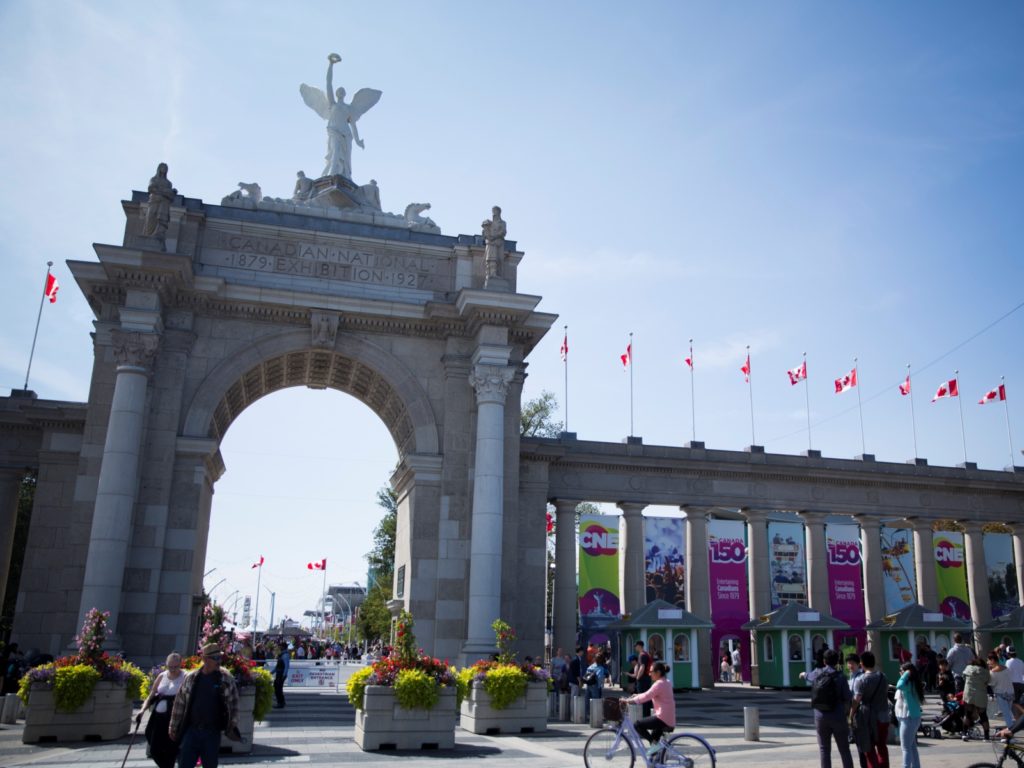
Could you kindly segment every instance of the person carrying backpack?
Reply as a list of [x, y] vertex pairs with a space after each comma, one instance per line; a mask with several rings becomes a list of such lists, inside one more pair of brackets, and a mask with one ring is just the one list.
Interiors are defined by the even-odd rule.
[[889, 684], [885, 674], [875, 668], [876, 659], [872, 651], [865, 651], [861, 656], [862, 673], [854, 680], [852, 706], [850, 714], [850, 723], [859, 751], [863, 753], [868, 768], [888, 768], [889, 762], [887, 743], [889, 724], [889, 707], [887, 693]]
[[839, 655], [837, 651], [830, 649], [825, 652], [823, 659], [824, 665], [818, 674], [813, 677], [811, 703], [814, 710], [815, 726], [818, 742], [821, 768], [831, 768], [831, 742], [834, 738], [840, 754], [843, 768], [854, 768], [849, 743], [849, 728], [847, 717], [851, 701], [851, 692], [845, 677], [837, 668], [839, 661]]

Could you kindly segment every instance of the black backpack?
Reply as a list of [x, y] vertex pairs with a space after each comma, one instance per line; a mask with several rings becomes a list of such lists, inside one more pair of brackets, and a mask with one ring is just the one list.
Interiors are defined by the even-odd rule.
[[826, 668], [815, 677], [812, 687], [811, 704], [814, 709], [824, 712], [833, 712], [839, 704], [841, 699], [838, 680], [840, 673], [834, 670]]

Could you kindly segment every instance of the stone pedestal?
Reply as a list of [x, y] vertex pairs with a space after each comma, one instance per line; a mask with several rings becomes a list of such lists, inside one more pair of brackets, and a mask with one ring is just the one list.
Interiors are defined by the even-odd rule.
[[30, 694], [25, 726], [22, 735], [23, 743], [84, 741], [89, 740], [101, 740], [106, 741], [120, 738], [128, 734], [131, 727], [132, 705], [126, 694], [125, 685], [100, 680], [95, 685], [93, 693], [77, 711], [69, 713], [57, 711], [54, 700], [54, 691], [43, 684], [33, 684]]
[[499, 710], [492, 707], [488, 695], [481, 682], [473, 681], [466, 699], [462, 702], [460, 724], [463, 729], [478, 734], [512, 734], [541, 732], [546, 730], [548, 700], [546, 683], [533, 682], [528, 683], [525, 695], [510, 704], [507, 708]]
[[450, 749], [454, 747], [454, 731], [457, 717], [456, 692], [453, 687], [442, 688], [438, 702], [431, 710], [401, 708], [396, 701], [393, 688], [380, 686], [368, 686], [365, 691], [363, 708], [356, 711], [355, 730], [355, 742], [363, 751], [389, 749]]

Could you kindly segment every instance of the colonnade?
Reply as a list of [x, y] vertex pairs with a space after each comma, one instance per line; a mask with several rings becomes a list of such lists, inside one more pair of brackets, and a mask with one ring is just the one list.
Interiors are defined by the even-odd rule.
[[[576, 643], [576, 614], [577, 606], [575, 509], [580, 500], [554, 499], [556, 509], [553, 648], [571, 649]], [[618, 502], [623, 518], [620, 530], [620, 602], [622, 614], [634, 613], [646, 603], [644, 562], [643, 503]], [[702, 618], [711, 618], [707, 531], [713, 508], [682, 505], [686, 520], [686, 610]], [[771, 611], [771, 584], [768, 522], [773, 510], [745, 508], [739, 510], [747, 529], [747, 570], [750, 617], [757, 617]], [[880, 530], [883, 521], [876, 515], [859, 514], [849, 516], [860, 528], [862, 553], [863, 595], [867, 623], [881, 620], [886, 614]], [[796, 511], [805, 528], [806, 566], [809, 607], [831, 614], [825, 522], [830, 515], [814, 511]], [[963, 529], [965, 560], [971, 614], [979, 624], [992, 618], [981, 522], [959, 521]], [[932, 535], [934, 518], [917, 517], [900, 520], [886, 520], [886, 525], [909, 528], [913, 531], [918, 603], [936, 609], [939, 603]], [[1015, 525], [1012, 530], [1019, 596], [1024, 594], [1024, 525]], [[713, 658], [706, 649], [701, 647], [701, 658]]]

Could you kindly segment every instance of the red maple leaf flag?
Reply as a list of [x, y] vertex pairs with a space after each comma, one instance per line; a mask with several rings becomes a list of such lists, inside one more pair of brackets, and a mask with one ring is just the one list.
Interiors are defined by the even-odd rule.
[[797, 384], [798, 382], [807, 378], [806, 360], [801, 365], [793, 369], [787, 370], [791, 385]]
[[904, 382], [899, 385], [899, 391], [901, 395], [905, 396], [910, 394], [911, 390], [911, 379], [908, 373]]
[[261, 555], [258, 562], [254, 563], [252, 566], [253, 569], [261, 567], [264, 563], [265, 559], [264, 560], [264, 556]]
[[326, 570], [326, 557], [322, 561], [318, 562], [309, 562], [307, 565], [307, 569], [312, 570]]
[[846, 375], [835, 380], [835, 390], [836, 394], [842, 393], [852, 388], [857, 386], [857, 369], [855, 368]]
[[744, 364], [740, 369], [744, 376], [746, 384], [750, 382], [751, 366], [751, 362], [749, 353], [748, 353]]
[[995, 401], [1005, 401], [1006, 399], [1005, 385], [1001, 384], [999, 386], [987, 392], [978, 402], [983, 405]]
[[566, 362], [568, 357], [569, 349], [567, 338], [567, 332], [563, 339], [562, 344], [560, 348], [560, 354], [562, 362]]
[[45, 298], [47, 298], [51, 304], [56, 302], [57, 298], [57, 293], [60, 287], [56, 277], [48, 272], [44, 292]]
[[694, 365], [693, 360], [693, 356], [692, 345], [689, 351], [689, 356], [684, 359], [685, 364], [692, 370]]
[[620, 359], [625, 370], [630, 365], [632, 360], [631, 353], [631, 341], [627, 346], [625, 354], [620, 355]]
[[551, 534], [554, 529], [554, 519], [550, 512], [546, 512], [546, 533]]
[[958, 380], [955, 378], [939, 385], [935, 395], [932, 399], [932, 402], [944, 398], [958, 397]]

